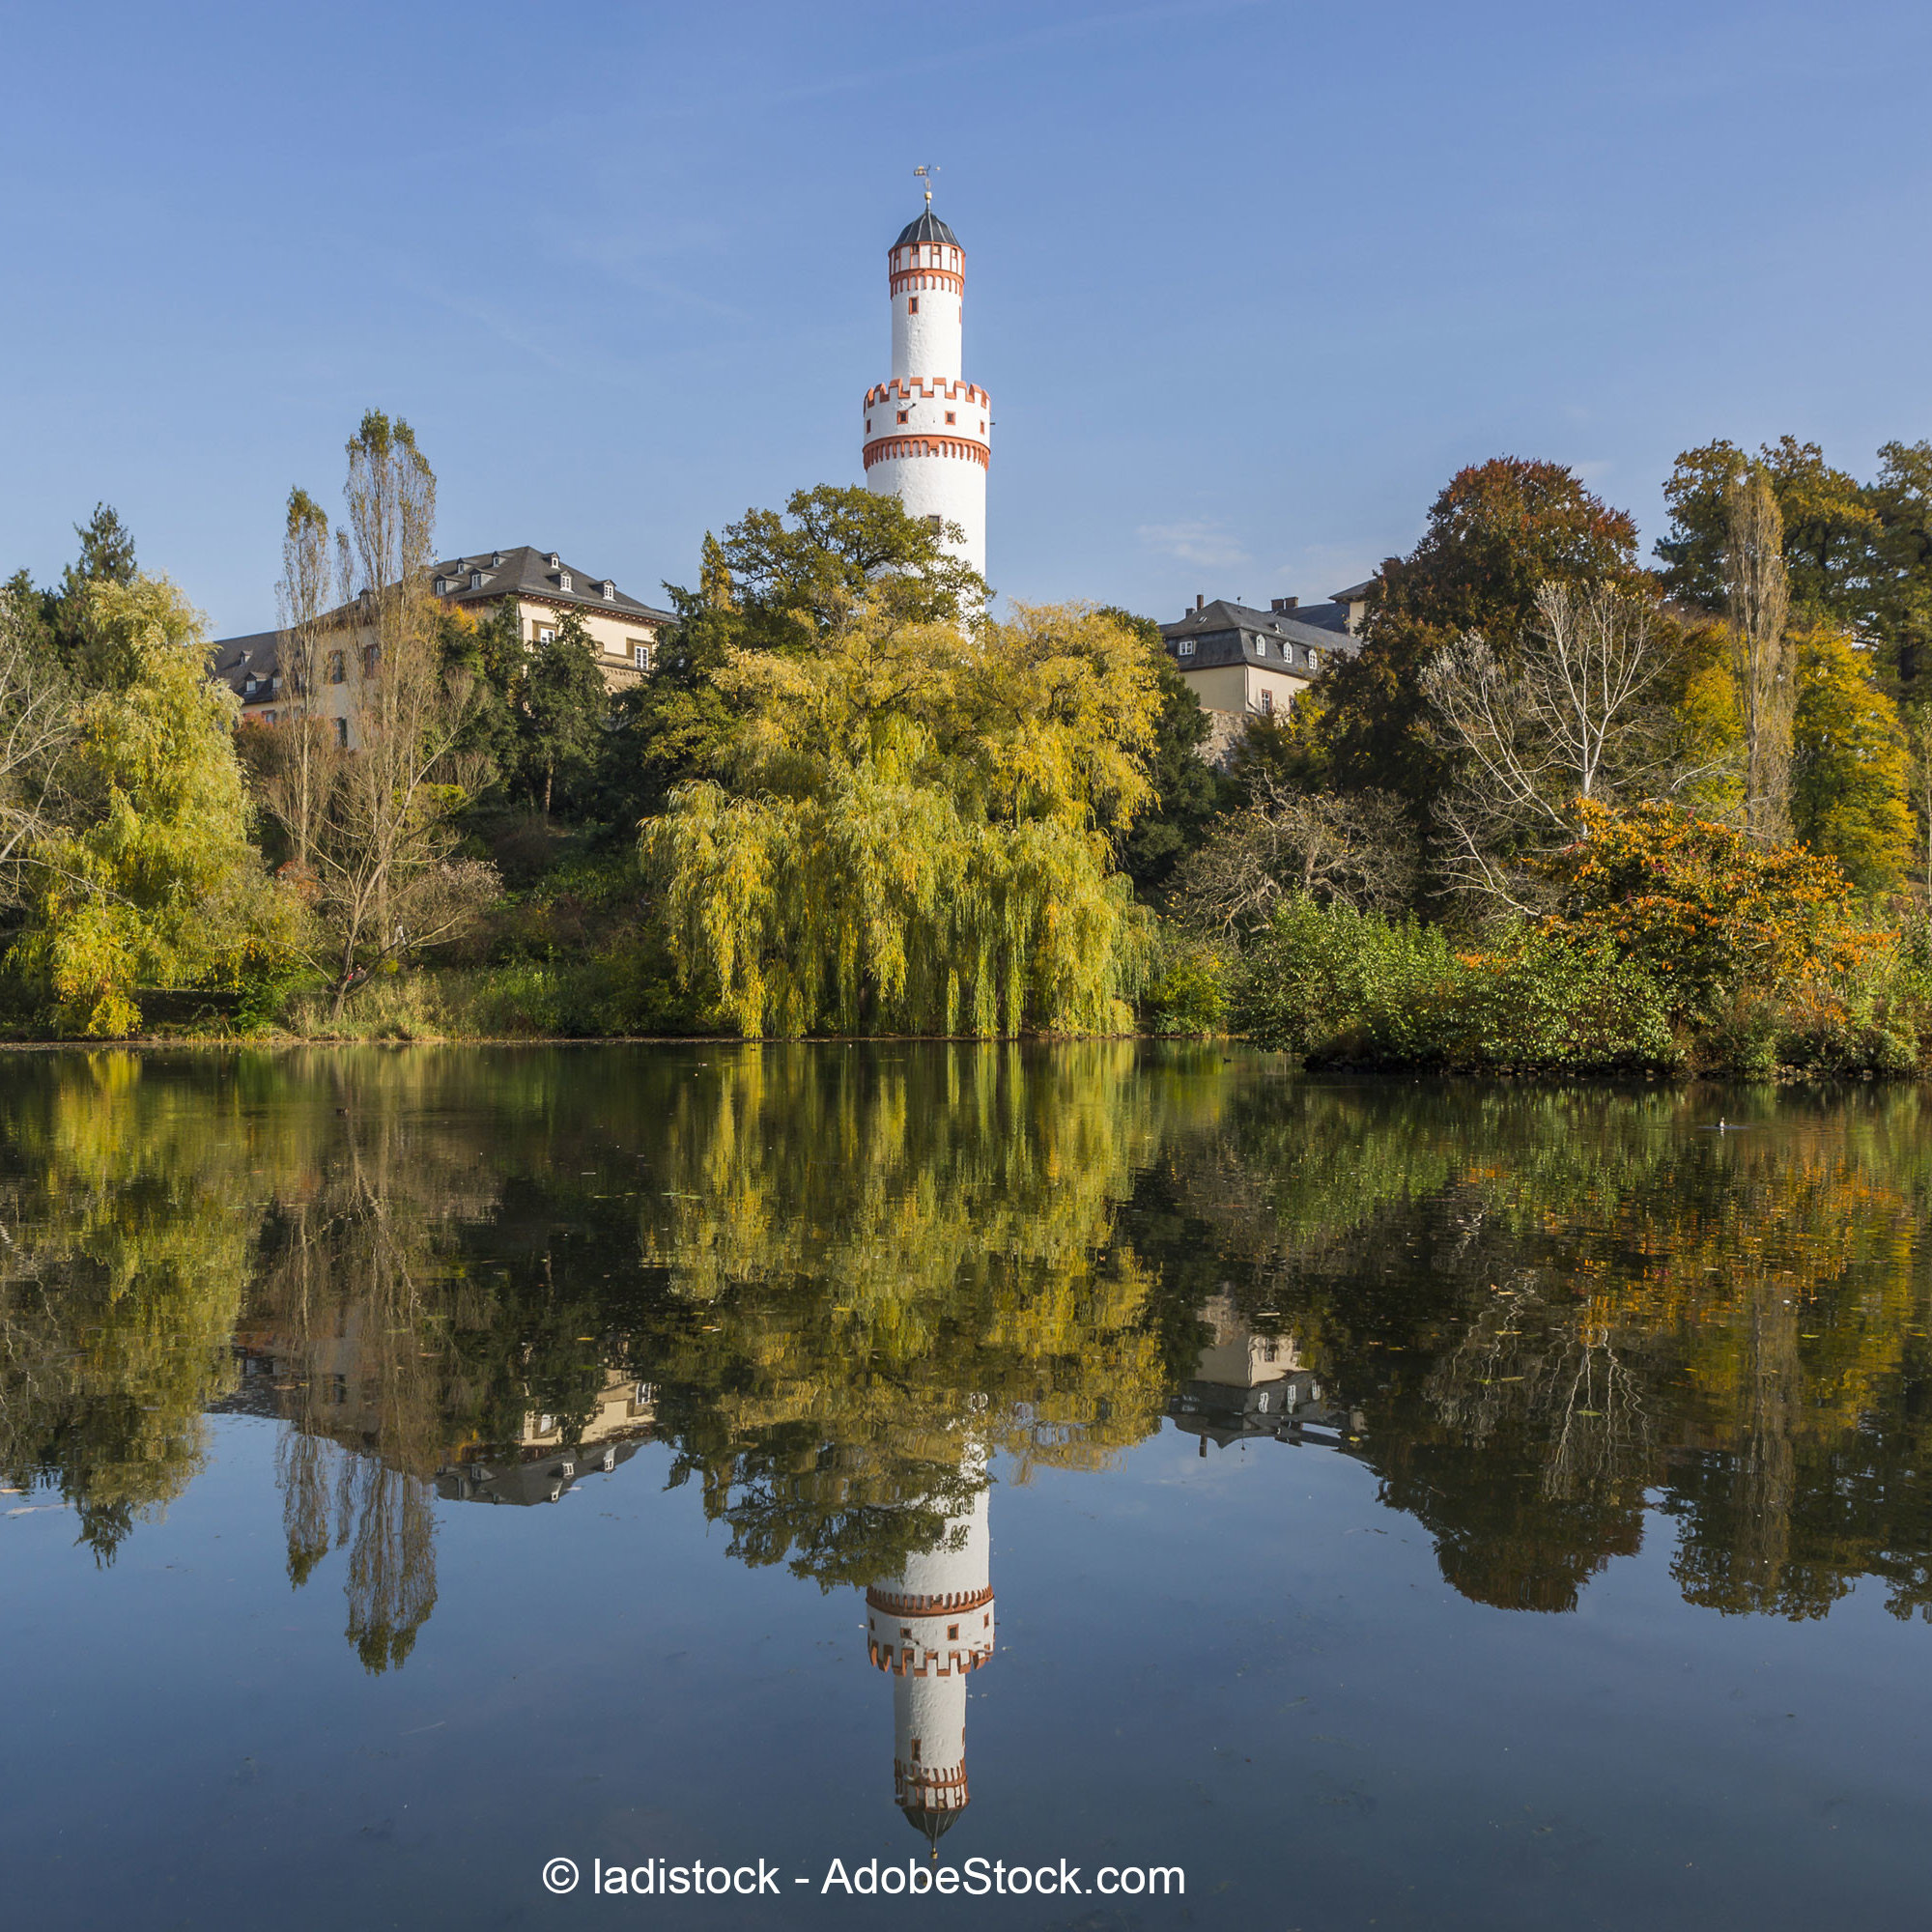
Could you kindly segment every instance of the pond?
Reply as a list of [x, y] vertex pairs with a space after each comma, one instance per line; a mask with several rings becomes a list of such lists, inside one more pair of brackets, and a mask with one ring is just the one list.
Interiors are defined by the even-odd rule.
[[1318, 1081], [1259, 1053], [1107, 1043], [1063, 1046], [699, 1046], [8, 1055], [0, 1074], [0, 1633], [7, 1671], [0, 1828], [10, 1922], [43, 1927], [543, 1926], [655, 1916], [674, 1924], [809, 1926], [906, 1914], [1010, 1926], [1788, 1927], [1917, 1918], [1932, 1825], [1932, 1344], [1927, 1338], [1932, 1104], [1919, 1090], [1577, 1088]]

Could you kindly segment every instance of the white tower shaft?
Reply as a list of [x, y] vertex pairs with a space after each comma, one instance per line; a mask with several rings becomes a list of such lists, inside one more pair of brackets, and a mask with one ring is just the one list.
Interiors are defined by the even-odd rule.
[[894, 1773], [895, 1800], [919, 1828], [935, 1836], [968, 1803], [964, 1734], [967, 1676], [992, 1658], [995, 1643], [987, 1490], [983, 1485], [984, 1455], [977, 1446], [968, 1452], [961, 1473], [982, 1481], [970, 1502], [949, 1519], [947, 1530], [932, 1549], [910, 1557], [898, 1577], [870, 1586], [867, 1592], [868, 1656], [874, 1666], [894, 1674], [895, 1737]]
[[911, 515], [935, 520], [935, 529], [958, 528], [952, 547], [980, 574], [985, 569], [984, 517], [991, 420], [989, 397], [961, 377], [965, 252], [950, 228], [929, 211], [906, 228], [889, 252], [889, 288], [893, 317], [892, 377], [866, 392], [863, 458], [869, 489], [897, 496]]

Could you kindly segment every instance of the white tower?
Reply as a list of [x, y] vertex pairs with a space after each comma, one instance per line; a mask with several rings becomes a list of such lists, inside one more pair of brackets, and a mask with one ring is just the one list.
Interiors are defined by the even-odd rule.
[[867, 1590], [868, 1655], [873, 1664], [895, 1677], [895, 1800], [908, 1819], [935, 1846], [968, 1803], [964, 1742], [967, 1675], [991, 1658], [995, 1639], [987, 1503], [982, 1454], [973, 1451], [962, 1473], [982, 1482], [969, 1504], [950, 1518], [946, 1531], [932, 1550], [909, 1558], [900, 1576]]
[[870, 490], [897, 496], [910, 514], [962, 529], [965, 541], [953, 546], [976, 572], [985, 573], [984, 512], [991, 420], [988, 394], [960, 378], [964, 282], [963, 250], [951, 228], [930, 213], [930, 188], [926, 189], [926, 212], [903, 230], [888, 254], [894, 351], [891, 379], [866, 392], [863, 459]]

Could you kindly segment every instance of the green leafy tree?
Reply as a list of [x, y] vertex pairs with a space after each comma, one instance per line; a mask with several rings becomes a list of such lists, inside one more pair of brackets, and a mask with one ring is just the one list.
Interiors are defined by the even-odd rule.
[[72, 783], [76, 804], [70, 825], [37, 841], [26, 926], [14, 949], [14, 962], [45, 990], [61, 1030], [94, 1036], [124, 1034], [140, 1023], [134, 993], [141, 987], [239, 986], [250, 972], [280, 963], [293, 943], [295, 906], [268, 881], [250, 837], [250, 814], [233, 736], [234, 699], [205, 675], [206, 636], [201, 619], [169, 582], [138, 579], [130, 585], [100, 580], [88, 587], [87, 630], [100, 652], [139, 667], [125, 688], [98, 693], [81, 707]]
[[1872, 591], [1875, 630], [1884, 668], [1894, 674], [1902, 691], [1915, 696], [1922, 690], [1932, 645], [1932, 441], [1908, 445], [1894, 440], [1880, 448], [1881, 471], [1867, 495], [1878, 520]]
[[1480, 635], [1502, 665], [1513, 665], [1522, 639], [1536, 621], [1536, 597], [1544, 582], [1618, 585], [1634, 583], [1637, 530], [1629, 514], [1606, 505], [1563, 465], [1499, 457], [1458, 472], [1433, 504], [1425, 536], [1409, 556], [1387, 561], [1364, 621], [1360, 653], [1333, 663], [1323, 675], [1323, 734], [1333, 781], [1346, 788], [1380, 788], [1403, 796], [1419, 814], [1448, 785], [1457, 761], [1433, 728], [1422, 674], [1432, 658], [1468, 634]]
[[1209, 823], [1230, 805], [1232, 790], [1201, 754], [1213, 727], [1196, 694], [1167, 654], [1157, 622], [1107, 606], [1097, 613], [1135, 633], [1156, 667], [1162, 702], [1147, 768], [1154, 790], [1154, 803], [1134, 821], [1121, 841], [1120, 863], [1142, 900], [1152, 900], [1165, 890], [1178, 865], [1196, 847]]
[[1728, 440], [1719, 440], [1680, 454], [1664, 491], [1671, 527], [1656, 547], [1665, 592], [1681, 603], [1714, 614], [1725, 611], [1731, 506], [1735, 493], [1753, 469], [1761, 470], [1776, 501], [1793, 610], [1807, 619], [1856, 627], [1870, 620], [1872, 547], [1880, 529], [1880, 516], [1854, 476], [1826, 464], [1821, 447], [1785, 436], [1751, 458]]
[[867, 610], [901, 623], [956, 623], [969, 619], [984, 602], [985, 586], [924, 520], [908, 514], [897, 498], [854, 486], [823, 485], [792, 494], [783, 511], [751, 510], [720, 537], [705, 535], [698, 589], [666, 585], [679, 622], [660, 643], [650, 676], [620, 698], [601, 762], [597, 790], [604, 814], [624, 825], [663, 808], [673, 787], [713, 769], [744, 721], [744, 705], [719, 680], [734, 651], [802, 652]]
[[463, 730], [462, 751], [486, 762], [498, 786], [514, 785], [520, 770], [521, 746], [515, 696], [525, 668], [526, 650], [517, 603], [509, 598], [494, 604], [480, 619], [460, 609], [445, 611], [441, 621], [441, 651], [445, 668], [468, 681], [471, 691], [471, 709]]
[[811, 652], [735, 651], [719, 679], [744, 720], [721, 779], [685, 785], [642, 831], [642, 857], [664, 892], [672, 949], [686, 981], [707, 979], [741, 1031], [793, 1035], [816, 1029], [992, 1033], [1116, 1030], [1128, 1019], [1121, 1002], [1134, 990], [1145, 922], [1111, 864], [1111, 843], [1153, 799], [1144, 766], [1161, 702], [1153, 655], [1134, 633], [1084, 609], [1022, 609], [1010, 624], [982, 624], [973, 639], [949, 624], [905, 624], [878, 608], [832, 632]]
[[1868, 658], [1837, 632], [1819, 627], [1799, 638], [1792, 815], [1796, 836], [1815, 851], [1836, 858], [1850, 879], [1864, 892], [1884, 892], [1896, 888], [1912, 847], [1906, 747], [1896, 705], [1874, 683]]
[[534, 646], [517, 686], [524, 787], [548, 816], [552, 812], [560, 783], [565, 796], [574, 799], [591, 772], [610, 710], [610, 699], [594, 644], [579, 614], [574, 610], [565, 614], [551, 639]]

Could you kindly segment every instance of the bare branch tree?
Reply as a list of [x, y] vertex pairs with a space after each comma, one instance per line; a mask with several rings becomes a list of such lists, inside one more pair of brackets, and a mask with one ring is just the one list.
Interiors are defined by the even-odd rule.
[[62, 796], [63, 755], [74, 740], [75, 695], [55, 656], [39, 643], [15, 593], [0, 587], [0, 904], [18, 904], [22, 872], [39, 841], [59, 822]]
[[347, 572], [334, 562], [327, 518], [307, 492], [298, 487], [290, 492], [283, 548], [284, 574], [277, 587], [281, 712], [268, 781], [278, 793], [273, 812], [289, 836], [293, 863], [306, 872], [331, 784], [332, 744], [325, 712], [328, 650], [347, 646], [337, 607], [348, 601]]
[[1347, 794], [1296, 792], [1273, 778], [1263, 778], [1248, 809], [1218, 823], [1181, 868], [1175, 897], [1176, 911], [1192, 924], [1232, 933], [1260, 924], [1282, 895], [1301, 892], [1364, 910], [1389, 910], [1406, 903], [1419, 873], [1417, 842], [1401, 799], [1380, 790]]
[[1728, 625], [1745, 743], [1745, 809], [1747, 829], [1762, 840], [1775, 841], [1790, 836], [1790, 797], [1797, 685], [1795, 646], [1788, 633], [1789, 588], [1782, 550], [1782, 518], [1764, 465], [1753, 463], [1731, 484], [1728, 495], [1728, 539], [1724, 561]]
[[1463, 775], [1435, 810], [1446, 868], [1458, 889], [1520, 911], [1534, 910], [1535, 888], [1524, 859], [1573, 838], [1578, 800], [1650, 797], [1683, 782], [1690, 774], [1673, 767], [1668, 709], [1656, 698], [1671, 656], [1648, 602], [1612, 586], [1577, 587], [1551, 581], [1537, 592], [1538, 618], [1514, 664], [1504, 664], [1485, 639], [1472, 634], [1435, 655], [1424, 671], [1423, 685], [1438, 727], [1463, 757]]
[[318, 692], [327, 653], [342, 653], [346, 748], [292, 746], [270, 769], [264, 799], [302, 854], [303, 889], [319, 921], [338, 1018], [349, 996], [376, 967], [455, 936], [471, 923], [501, 888], [492, 866], [455, 859], [456, 815], [489, 775], [486, 762], [464, 749], [465, 728], [476, 700], [473, 679], [444, 667], [440, 635], [440, 607], [429, 584], [435, 512], [435, 478], [408, 425], [371, 412], [349, 445], [346, 545], [361, 582], [344, 611], [321, 611], [328, 550], [327, 524], [304, 497], [292, 498], [285, 578], [285, 624], [298, 642], [306, 692]]

